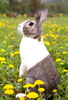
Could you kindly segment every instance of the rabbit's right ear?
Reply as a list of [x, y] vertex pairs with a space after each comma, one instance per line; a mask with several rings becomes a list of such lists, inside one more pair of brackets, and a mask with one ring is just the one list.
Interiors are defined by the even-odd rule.
[[36, 21], [41, 23], [41, 24], [45, 21], [48, 14], [48, 9], [46, 9], [38, 11], [36, 17]]

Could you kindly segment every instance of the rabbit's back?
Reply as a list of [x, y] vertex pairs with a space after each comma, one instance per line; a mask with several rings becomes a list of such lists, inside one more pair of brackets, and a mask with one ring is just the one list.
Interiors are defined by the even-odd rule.
[[52, 92], [53, 89], [57, 89], [57, 87], [60, 83], [58, 73], [56, 67], [54, 65], [52, 60], [50, 56], [49, 55], [40, 62], [35, 65], [35, 67], [34, 67], [28, 71], [28, 74], [27, 83], [32, 83], [33, 84], [36, 80], [40, 80], [44, 81], [45, 84], [43, 86], [46, 90], [47, 91], [47, 95], [50, 95], [49, 91], [50, 92]]

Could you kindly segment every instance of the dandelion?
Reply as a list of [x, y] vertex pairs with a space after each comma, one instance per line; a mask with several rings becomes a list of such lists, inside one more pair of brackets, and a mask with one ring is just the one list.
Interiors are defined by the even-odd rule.
[[5, 49], [1, 49], [0, 52], [5, 52]]
[[52, 34], [53, 32], [54, 31], [48, 30], [50, 31], [48, 32]]
[[34, 88], [34, 85], [32, 84], [27, 84], [22, 87], [26, 88]]
[[48, 46], [50, 46], [50, 42], [46, 41], [47, 42], [43, 42]]
[[43, 38], [46, 38], [45, 34], [44, 36], [43, 34]]
[[68, 99], [68, 96], [67, 97]]
[[56, 55], [61, 54], [58, 52], [56, 52]]
[[0, 61], [5, 61], [6, 59], [4, 57], [0, 57]]
[[15, 37], [10, 38], [13, 39], [13, 40], [17, 38]]
[[54, 38], [55, 40], [56, 38], [56, 36], [52, 34], [49, 35]]
[[39, 100], [41, 100], [41, 98], [36, 99]]
[[68, 43], [66, 43], [65, 46], [68, 46]]
[[68, 70], [64, 70], [62, 71], [67, 73], [68, 71]]
[[16, 81], [18, 82], [22, 82], [23, 79], [20, 78]]
[[35, 92], [31, 92], [27, 94], [27, 98], [30, 98], [28, 99], [34, 98], [32, 99], [38, 98], [38, 94]]
[[1, 61], [2, 64], [6, 64], [6, 61]]
[[11, 48], [13, 48], [13, 45], [8, 46]]
[[11, 37], [10, 33], [9, 35], [8, 33], [8, 37]]
[[25, 98], [23, 97], [18, 98], [21, 100], [25, 100]]
[[13, 68], [15, 67], [11, 64], [9, 64], [9, 68]]
[[63, 61], [62, 63], [61, 61], [60, 65], [64, 65]]
[[14, 89], [14, 87], [10, 84], [5, 85], [3, 88], [6, 89]]
[[37, 80], [34, 82], [34, 86], [39, 85], [43, 85], [45, 83], [41, 80]]
[[3, 44], [6, 44], [8, 42], [4, 41], [3, 40]]
[[4, 36], [4, 39], [7, 39], [7, 36]]
[[12, 52], [11, 51], [10, 56], [14, 56], [14, 53]]
[[44, 92], [46, 90], [43, 88], [39, 88], [38, 91], [40, 92]]
[[68, 77], [68, 72], [67, 75]]
[[63, 54], [67, 54], [67, 52], [65, 51], [63, 52], [61, 53]]
[[15, 93], [14, 92], [13, 90], [5, 90], [5, 94], [11, 95]]
[[47, 36], [49, 36], [48, 32], [46, 35]]
[[61, 60], [62, 59], [58, 58], [57, 57], [56, 62], [60, 62]]
[[56, 42], [51, 42], [54, 44], [56, 44]]
[[55, 92], [53, 93], [57, 92], [57, 89], [55, 89], [51, 92]]
[[60, 49], [63, 49], [63, 47], [60, 47]]
[[21, 53], [19, 51], [15, 51], [16, 56], [17, 55]]

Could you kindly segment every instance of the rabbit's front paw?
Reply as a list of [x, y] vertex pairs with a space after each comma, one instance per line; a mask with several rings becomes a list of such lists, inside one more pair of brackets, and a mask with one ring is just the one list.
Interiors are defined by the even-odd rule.
[[27, 96], [23, 93], [18, 93], [16, 96], [16, 98], [24, 97]]
[[23, 72], [21, 70], [19, 73], [19, 77], [23, 77]]

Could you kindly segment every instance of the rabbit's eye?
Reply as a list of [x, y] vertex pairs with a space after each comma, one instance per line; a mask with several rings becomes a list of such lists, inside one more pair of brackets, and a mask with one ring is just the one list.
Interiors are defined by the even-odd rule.
[[35, 23], [31, 22], [30, 21], [29, 26], [33, 26], [33, 24]]

